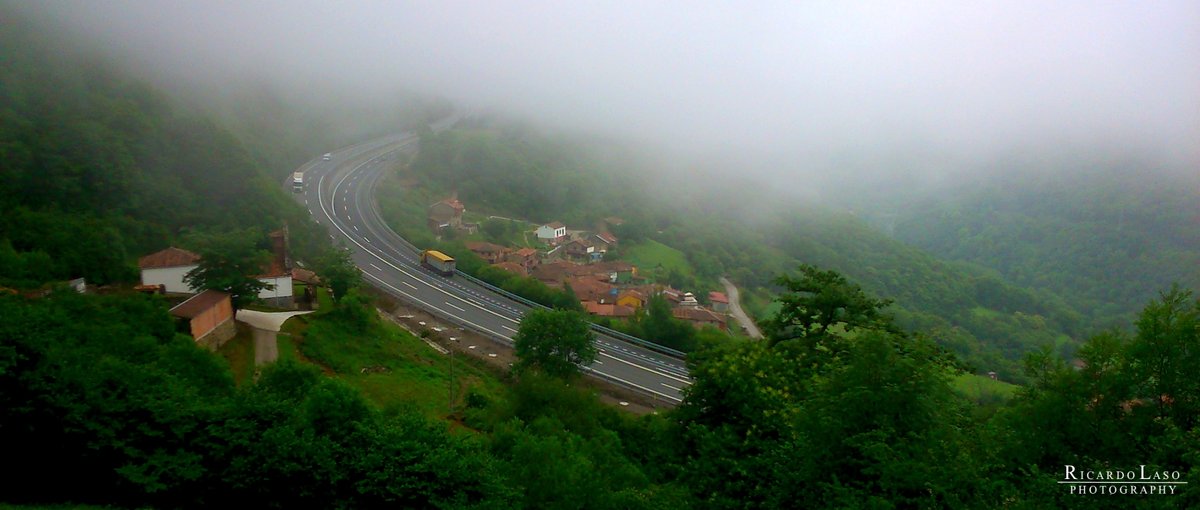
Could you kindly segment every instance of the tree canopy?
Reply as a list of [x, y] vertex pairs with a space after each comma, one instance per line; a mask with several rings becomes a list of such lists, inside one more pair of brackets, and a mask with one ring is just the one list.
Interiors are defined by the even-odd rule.
[[517, 331], [513, 338], [516, 356], [520, 359], [514, 368], [519, 371], [535, 369], [548, 375], [564, 378], [572, 376], [579, 372], [579, 367], [589, 365], [595, 360], [597, 349], [594, 343], [594, 336], [585, 317], [578, 312], [565, 310], [529, 310], [522, 319]]
[[184, 282], [195, 288], [217, 290], [231, 294], [235, 307], [241, 307], [257, 300], [259, 291], [270, 286], [257, 278], [268, 265], [271, 257], [270, 253], [257, 247], [262, 235], [257, 229], [244, 230], [204, 234], [195, 233], [190, 236], [189, 242], [201, 258], [197, 267], [184, 276]]

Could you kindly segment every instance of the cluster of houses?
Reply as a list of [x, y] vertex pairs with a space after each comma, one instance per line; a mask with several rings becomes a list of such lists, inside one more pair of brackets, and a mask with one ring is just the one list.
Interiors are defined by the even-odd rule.
[[[670, 303], [675, 317], [698, 326], [713, 326], [723, 330], [728, 326], [728, 300], [723, 293], [711, 292], [708, 297], [712, 308], [702, 306], [692, 293], [653, 283], [638, 276], [636, 267], [626, 262], [605, 260], [605, 255], [620, 242], [608, 227], [621, 224], [622, 220], [614, 217], [605, 219], [595, 231], [570, 230], [560, 221], [540, 225], [533, 231], [544, 249], [508, 247], [481, 241], [467, 241], [464, 246], [489, 264], [520, 276], [530, 276], [553, 288], [569, 286], [590, 314], [601, 317], [628, 318], [647, 305], [649, 297], [661, 295]], [[429, 205], [429, 224], [436, 232], [448, 228], [473, 231], [461, 218], [465, 208], [455, 196]]]
[[[138, 260], [141, 276], [141, 284], [135, 288], [140, 291], [190, 297], [170, 310], [171, 315], [179, 320], [182, 328], [189, 332], [199, 344], [216, 349], [235, 334], [231, 296], [224, 292], [196, 289], [183, 280], [185, 275], [199, 266], [201, 257], [197, 254], [177, 247], [171, 247], [142, 257]], [[288, 253], [288, 237], [286, 228], [269, 234], [272, 250], [272, 258], [255, 277], [267, 285], [256, 297], [273, 307], [290, 308], [294, 306], [293, 282], [317, 283], [315, 275], [310, 271], [294, 267]]]

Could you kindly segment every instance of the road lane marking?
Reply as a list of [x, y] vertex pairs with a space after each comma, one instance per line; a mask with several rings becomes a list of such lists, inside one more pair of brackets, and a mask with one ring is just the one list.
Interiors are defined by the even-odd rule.
[[691, 384], [690, 381], [676, 377], [673, 375], [646, 367], [606, 353], [602, 353], [601, 355], [629, 365], [636, 368], [661, 376], [677, 381], [684, 384]]
[[466, 310], [462, 308], [448, 302], [445, 302], [446, 305], [456, 309], [462, 312], [465, 312]]
[[377, 270], [382, 272], [383, 270], [383, 269], [373, 263], [369, 263], [370, 266]]
[[[368, 249], [346, 233], [342, 227], [332, 220], [332, 216], [325, 209], [324, 200], [319, 200], [322, 210], [331, 219], [331, 223], [347, 238], [361, 248], [367, 253], [389, 266], [406, 275], [417, 280], [431, 288], [461, 301], [477, 306], [461, 297], [446, 291], [438, 286], [420, 279], [386, 259], [379, 254]], [[426, 305], [429, 309], [440, 311], [482, 331], [491, 333], [502, 338], [509, 338], [484, 327], [439, 309], [410, 294], [404, 292], [368, 273], [369, 276], [377, 280], [382, 284], [414, 300]], [[589, 368], [591, 370], [606, 377], [619, 381], [628, 385], [678, 402], [680, 399], [608, 374]], [[660, 371], [638, 365], [626, 360], [614, 357], [606, 354], [610, 358], [659, 376], [679, 381], [686, 384], [691, 384], [690, 382]], [[478, 309], [514, 323], [518, 321], [500, 314], [484, 307]], [[334, 192], [336, 197], [336, 189], [345, 182], [347, 176], [342, 177], [338, 184], [334, 186]], [[417, 287], [407, 282], [401, 282], [417, 291]], [[317, 188], [322, 185], [325, 176], [323, 174]], [[348, 173], [353, 173], [363, 166], [361, 165]], [[347, 214], [347, 222], [353, 222], [352, 218]], [[515, 332], [512, 328], [505, 326], [500, 327]]]
[[669, 385], [665, 383], [660, 383], [661, 385], [674, 390], [678, 391], [682, 391], [682, 389], [674, 386]]

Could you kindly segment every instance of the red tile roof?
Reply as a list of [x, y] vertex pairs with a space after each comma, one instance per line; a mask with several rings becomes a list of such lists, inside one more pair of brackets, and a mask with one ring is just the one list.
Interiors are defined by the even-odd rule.
[[178, 248], [170, 247], [169, 248], [141, 257], [138, 262], [139, 268], [144, 269], [150, 269], [176, 267], [194, 265], [199, 262], [200, 256], [192, 252]]
[[610, 233], [604, 232], [600, 232], [595, 234], [600, 240], [608, 244], [613, 244], [617, 242], [617, 238]]
[[465, 211], [465, 206], [458, 199], [454, 198], [447, 198], [437, 203], [442, 203], [446, 204], [459, 211]]
[[701, 307], [677, 307], [672, 310], [672, 315], [676, 318], [692, 322], [696, 322], [724, 324], [726, 319], [721, 315]]
[[171, 309], [169, 313], [174, 316], [189, 319], [193, 318], [202, 313], [218, 305], [219, 303], [230, 299], [230, 295], [223, 292], [212, 290], [205, 290]]
[[585, 301], [593, 301], [597, 302], [612, 298], [612, 294], [613, 286], [609, 284], [585, 277], [576, 277], [569, 280], [567, 283], [578, 298]]
[[709, 294], [709, 300], [713, 302], [719, 303], [723, 303], [728, 304], [729, 302], [727, 296], [723, 293], [715, 291], [711, 291]]
[[522, 276], [526, 276], [526, 271], [524, 267], [519, 264], [513, 262], [509, 262], [501, 262], [491, 265], [494, 267]]
[[298, 267], [292, 269], [292, 274], [293, 280], [304, 283], [311, 284], [320, 284], [320, 278], [312, 271]]
[[510, 250], [509, 248], [488, 242], [476, 241], [466, 241], [464, 244], [467, 249], [473, 252], [482, 253], [503, 253]]
[[562, 222], [554, 221], [556, 222], [549, 223], [545, 225], [553, 229], [564, 228], [565, 228], [565, 226]]
[[522, 257], [528, 257], [535, 256], [538, 252], [535, 248], [522, 248], [516, 251], [515, 254]]
[[612, 304], [602, 304], [590, 301], [581, 302], [589, 314], [608, 317], [632, 317], [636, 311], [630, 307]]

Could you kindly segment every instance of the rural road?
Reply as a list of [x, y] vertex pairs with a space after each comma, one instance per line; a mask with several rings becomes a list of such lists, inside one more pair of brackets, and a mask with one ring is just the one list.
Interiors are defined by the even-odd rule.
[[252, 327], [254, 336], [255, 350], [255, 365], [259, 366], [276, 361], [278, 356], [277, 333], [284, 322], [293, 316], [312, 312], [310, 311], [303, 311], [270, 313], [244, 309], [238, 311], [236, 319]]
[[761, 339], [763, 335], [757, 326], [741, 308], [738, 288], [723, 276], [719, 280], [723, 285], [729, 298], [731, 311], [736, 320], [743, 326], [751, 337]]

